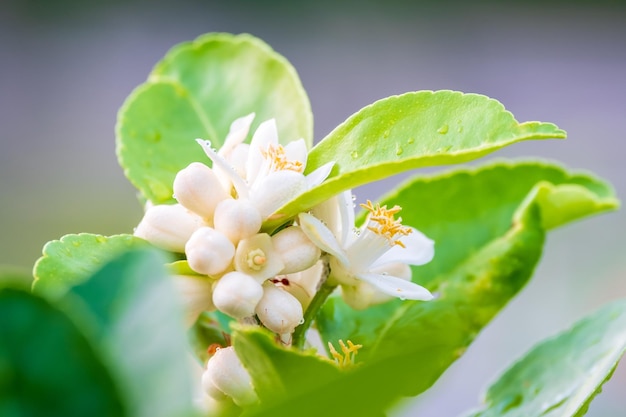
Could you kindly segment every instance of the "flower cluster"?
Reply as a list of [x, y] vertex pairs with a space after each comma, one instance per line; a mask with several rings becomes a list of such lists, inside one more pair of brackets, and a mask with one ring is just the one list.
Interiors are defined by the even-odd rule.
[[[362, 227], [356, 229], [351, 192], [345, 192], [299, 215], [271, 235], [262, 231], [262, 226], [282, 206], [304, 192], [322, 183], [330, 173], [334, 163], [329, 163], [304, 176], [308, 151], [302, 138], [283, 146], [279, 144], [276, 124], [273, 119], [260, 123], [248, 145], [245, 141], [254, 118], [252, 113], [233, 122], [223, 146], [218, 150], [213, 149], [209, 141], [196, 139], [211, 162], [212, 167], [195, 161], [176, 174], [173, 185], [175, 205], [150, 205], [135, 231], [136, 235], [163, 249], [183, 254], [193, 274], [175, 276], [175, 283], [187, 304], [187, 321], [190, 326], [202, 311], [218, 310], [243, 322], [260, 324], [275, 333], [283, 343], [290, 344], [292, 332], [304, 321], [304, 312], [321, 285], [341, 286], [343, 298], [353, 307], [361, 309], [397, 297], [404, 299], [427, 300], [433, 297], [426, 289], [412, 282], [410, 266], [429, 262], [433, 255], [433, 242], [415, 229], [404, 226], [396, 216], [401, 208], [375, 205], [368, 201], [363, 207], [369, 215]], [[256, 399], [249, 377], [230, 346], [220, 350], [210, 359], [203, 377], [204, 389], [214, 400], [226, 395], [242, 406], [251, 403]]]

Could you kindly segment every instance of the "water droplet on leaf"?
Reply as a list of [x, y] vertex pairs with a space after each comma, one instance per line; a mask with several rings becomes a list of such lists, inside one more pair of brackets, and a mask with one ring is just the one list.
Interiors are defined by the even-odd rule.
[[414, 138], [409, 138], [407, 142], [409, 144], [413, 144], [415, 140]]
[[440, 134], [445, 134], [447, 133], [449, 128], [448, 125], [444, 125], [438, 129], [437, 132]]
[[351, 156], [353, 159], [357, 159], [359, 155], [357, 151], [356, 150], [351, 152]]
[[398, 156], [402, 155], [403, 151], [403, 148], [399, 145], [397, 145], [396, 148], [396, 155]]

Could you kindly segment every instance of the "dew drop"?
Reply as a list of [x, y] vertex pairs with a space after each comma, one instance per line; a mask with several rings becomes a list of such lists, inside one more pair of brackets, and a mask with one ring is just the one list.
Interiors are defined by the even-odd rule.
[[398, 156], [402, 155], [403, 151], [403, 148], [399, 145], [397, 145], [396, 148], [396, 155]]
[[457, 132], [460, 133], [463, 131], [463, 126], [459, 126], [457, 129]]
[[81, 242], [77, 241], [73, 241], [75, 242], [72, 242], [72, 245], [75, 247], [77, 247], [81, 246]]
[[103, 236], [97, 236], [96, 239], [97, 242], [100, 243], [104, 243], [106, 242], [106, 238]]
[[356, 195], [352, 194], [351, 198], [353, 202], [356, 201], [357, 198]]
[[388, 138], [389, 137], [390, 131], [389, 130], [385, 130], [383, 134], [384, 139], [385, 138]]
[[298, 323], [300, 324], [298, 325], [300, 325], [304, 324], [305, 320], [303, 317], [302, 319], [300, 319]]
[[351, 154], [350, 154], [353, 159], [357, 159], [359, 155], [357, 151], [355, 150], [356, 151], [352, 151]]
[[447, 133], [449, 128], [448, 125], [444, 125], [438, 129], [437, 132], [440, 134], [445, 134]]
[[401, 299], [399, 300], [405, 301], [406, 299], [406, 297], [401, 296], [397, 298]]
[[415, 141], [415, 139], [413, 138], [409, 138], [407, 142], [409, 144], [413, 144]]

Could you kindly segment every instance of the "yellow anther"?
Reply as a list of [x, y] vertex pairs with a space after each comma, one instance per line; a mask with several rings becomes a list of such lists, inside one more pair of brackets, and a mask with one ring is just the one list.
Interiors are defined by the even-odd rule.
[[270, 170], [273, 171], [289, 170], [294, 171], [300, 173], [304, 173], [304, 166], [302, 162], [298, 161], [292, 161], [288, 160], [283, 146], [270, 144], [266, 151], [261, 151], [264, 158], [270, 162]]
[[349, 339], [346, 346], [343, 340], [339, 340], [339, 344], [341, 348], [342, 353], [337, 352], [331, 342], [328, 342], [328, 345], [331, 356], [334, 358], [336, 363], [341, 367], [346, 367], [354, 365], [354, 360], [358, 350], [362, 348], [362, 345], [358, 344], [353, 344]]
[[370, 224], [367, 228], [373, 232], [388, 239], [391, 245], [398, 245], [404, 248], [405, 246], [399, 239], [395, 239], [396, 236], [405, 236], [411, 233], [412, 229], [401, 224], [402, 218], [395, 219], [395, 215], [403, 209], [397, 205], [388, 210], [386, 206], [381, 207], [378, 203], [374, 206], [369, 199], [366, 204], [361, 204], [360, 206], [368, 211], [369, 211], [369, 221], [377, 224]]
[[252, 269], [257, 271], [261, 270], [263, 266], [267, 261], [265, 253], [260, 249], [256, 249], [251, 251], [247, 254], [246, 261], [248, 267]]

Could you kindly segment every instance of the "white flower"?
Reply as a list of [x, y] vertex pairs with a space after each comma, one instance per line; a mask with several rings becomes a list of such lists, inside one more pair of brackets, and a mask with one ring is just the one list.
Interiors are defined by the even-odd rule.
[[146, 211], [141, 221], [134, 231], [134, 235], [146, 240], [155, 246], [165, 250], [182, 253], [188, 240], [195, 231], [206, 225], [202, 218], [191, 212], [178, 203], [173, 205], [162, 205], [150, 206]]
[[255, 311], [259, 319], [264, 326], [270, 330], [280, 335], [288, 335], [292, 333], [297, 326], [303, 322], [303, 310], [299, 300], [282, 288], [275, 285], [271, 282], [267, 281], [263, 284], [264, 291], [263, 296], [257, 305]]
[[244, 273], [234, 271], [226, 274], [219, 279], [213, 289], [213, 304], [222, 312], [234, 318], [241, 319], [252, 316], [258, 303], [261, 299], [263, 295], [263, 289], [262, 285], [250, 276]]
[[226, 175], [232, 184], [238, 198], [249, 199], [261, 213], [263, 219], [266, 219], [279, 208], [294, 198], [322, 182], [329, 174], [334, 164], [333, 162], [325, 164], [308, 175], [304, 175], [308, 153], [304, 140], [300, 139], [283, 146], [279, 144], [276, 123], [274, 119], [267, 120], [259, 125], [252, 138], [250, 145], [246, 146], [242, 143], [252, 122], [253, 114], [234, 121], [223, 148], [218, 152], [212, 149], [210, 141], [196, 139], [213, 163], [213, 169], [221, 175]]
[[434, 298], [428, 290], [400, 276], [393, 275], [393, 271], [398, 269], [398, 264], [421, 265], [430, 261], [434, 254], [434, 242], [414, 228], [403, 226], [400, 219], [395, 219], [395, 215], [402, 209], [397, 206], [390, 209], [369, 202], [361, 206], [370, 212], [364, 225], [358, 231], [354, 227], [354, 220], [350, 193], [346, 192], [337, 197], [335, 201], [328, 202], [317, 210], [318, 215], [324, 222], [309, 213], [301, 213], [298, 218], [302, 229], [314, 243], [330, 255], [331, 278], [344, 287], [357, 287], [366, 283], [374, 287], [385, 294], [403, 299], [428, 300]]

